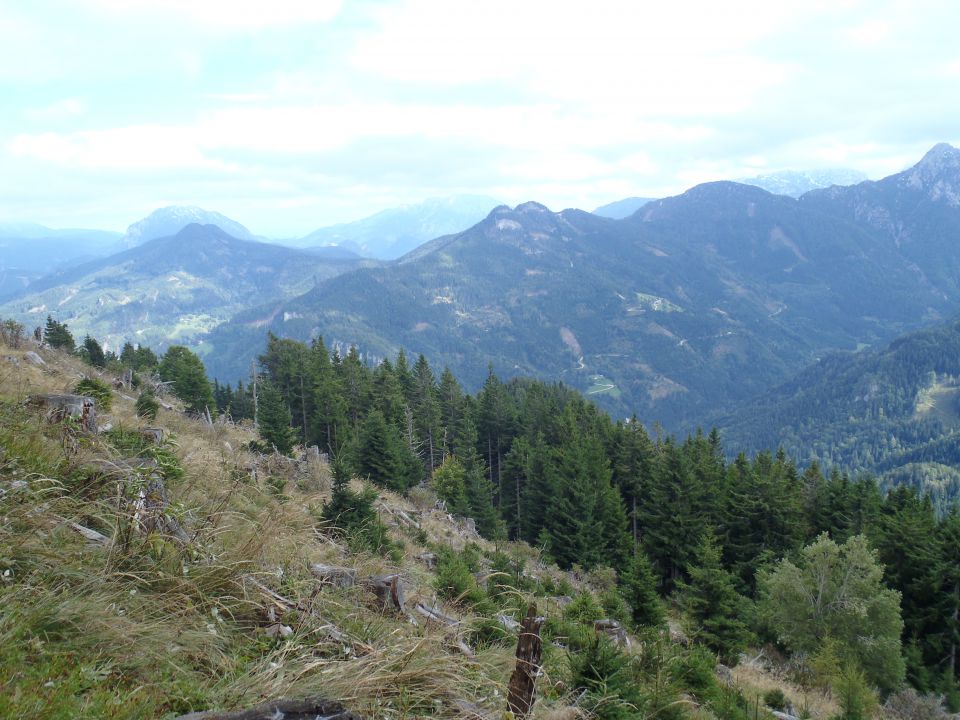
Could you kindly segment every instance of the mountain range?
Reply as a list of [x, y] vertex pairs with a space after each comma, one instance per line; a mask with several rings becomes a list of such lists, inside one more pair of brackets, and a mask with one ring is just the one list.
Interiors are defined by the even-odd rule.
[[486, 196], [458, 195], [449, 197], [429, 199], [421, 203], [384, 210], [361, 220], [320, 228], [299, 239], [283, 241], [288, 245], [296, 247], [334, 246], [346, 249], [362, 256], [385, 260], [396, 259], [429, 240], [445, 235], [462, 231], [484, 218], [499, 202]]
[[[653, 201], [631, 216], [617, 221], [573, 209], [555, 213], [536, 203], [499, 207], [470, 230], [429, 242], [393, 264], [344, 274], [318, 285], [305, 295], [243, 313], [209, 335], [211, 368], [220, 378], [233, 379], [247, 364], [265, 330], [302, 340], [322, 334], [329, 343], [357, 346], [371, 357], [391, 355], [401, 346], [450, 368], [467, 383], [480, 384], [490, 363], [499, 374], [553, 378], [571, 384], [617, 414], [635, 413], [675, 428], [702, 418], [717, 408], [762, 393], [830, 351], [877, 344], [960, 311], [960, 269], [943, 260], [960, 224], [960, 217], [952, 203], [958, 150], [938, 145], [912, 169], [882, 181], [809, 193], [798, 200], [732, 182], [707, 183], [676, 197]], [[902, 228], [912, 243], [890, 234], [890, 227]], [[931, 210], [937, 222], [919, 219]]]
[[774, 194], [785, 195], [796, 198], [810, 191], [837, 186], [849, 186], [868, 180], [867, 176], [861, 172], [855, 170], [843, 168], [830, 168], [804, 171], [786, 170], [737, 180], [737, 182], [762, 188]]
[[129, 339], [159, 349], [172, 342], [200, 345], [206, 332], [244, 308], [304, 292], [320, 281], [357, 266], [359, 259], [331, 257], [259, 242], [234, 238], [215, 225], [190, 224], [172, 236], [149, 240], [130, 249], [46, 276], [0, 307], [0, 315], [18, 317], [30, 327], [41, 325], [49, 312], [78, 332], [91, 334], [112, 349]]

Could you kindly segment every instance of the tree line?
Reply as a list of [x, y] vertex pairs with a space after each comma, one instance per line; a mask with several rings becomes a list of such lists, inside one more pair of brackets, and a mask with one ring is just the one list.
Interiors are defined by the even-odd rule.
[[[580, 570], [608, 566], [617, 570], [619, 589], [638, 625], [662, 622], [664, 601], [673, 601], [693, 623], [696, 638], [730, 663], [750, 641], [767, 641], [812, 658], [847, 688], [873, 686], [889, 692], [905, 681], [922, 692], [939, 691], [957, 705], [957, 651], [960, 644], [960, 515], [955, 508], [939, 515], [930, 499], [911, 487], [895, 487], [884, 494], [871, 476], [855, 477], [814, 464], [801, 468], [781, 450], [726, 460], [718, 432], [696, 432], [681, 440], [650, 431], [636, 418], [616, 422], [568, 386], [519, 378], [504, 383], [491, 370], [479, 391], [469, 395], [447, 368], [437, 376], [424, 355], [411, 362], [402, 350], [395, 359], [368, 364], [355, 347], [342, 356], [318, 338], [309, 345], [270, 334], [255, 377], [235, 386], [207, 382], [199, 356], [175, 345], [152, 365], [189, 407], [204, 406], [238, 420], [256, 417], [263, 443], [289, 453], [295, 444], [317, 445], [337, 462], [341, 504], [354, 502], [341, 481], [346, 471], [398, 493], [428, 483], [450, 512], [475, 518], [478, 531], [488, 538], [508, 538], [536, 545], [562, 568]], [[127, 363], [141, 350], [126, 351]]]

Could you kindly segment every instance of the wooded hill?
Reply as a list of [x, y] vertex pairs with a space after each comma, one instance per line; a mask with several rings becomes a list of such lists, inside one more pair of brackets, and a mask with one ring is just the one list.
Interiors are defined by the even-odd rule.
[[653, 201], [628, 218], [615, 220], [571, 209], [555, 213], [536, 203], [498, 208], [472, 229], [428, 243], [392, 265], [350, 272], [323, 283], [301, 297], [242, 313], [210, 335], [209, 370], [222, 381], [244, 377], [263, 330], [307, 342], [320, 335], [344, 354], [352, 344], [367, 358], [394, 357], [401, 346], [450, 368], [471, 391], [482, 386], [490, 362], [500, 377], [525, 376], [564, 382], [586, 394], [620, 418], [636, 414], [671, 428], [695, 424], [709, 415], [774, 387], [828, 352], [885, 344], [900, 334], [960, 312], [960, 270], [953, 246], [960, 229], [960, 150], [938, 145], [912, 169], [878, 182], [809, 193], [798, 200], [730, 182], [702, 184], [677, 197]]
[[822, 466], [838, 466], [853, 474], [864, 472], [878, 476], [883, 487], [908, 484], [931, 496], [938, 509], [945, 512], [960, 496], [960, 411], [960, 321], [956, 320], [898, 338], [885, 349], [827, 356], [785, 384], [715, 420], [731, 453], [778, 446], [805, 465], [817, 460]]
[[[30, 345], [5, 324], [0, 433], [0, 547], [4, 564], [0, 624], [0, 710], [8, 714], [136, 717], [251, 705], [263, 699], [321, 694], [366, 717], [499, 717], [516, 642], [515, 625], [533, 599], [543, 613], [544, 658], [534, 718], [694, 718], [706, 713], [725, 720], [766, 718], [769, 707], [859, 720], [882, 712], [889, 718], [945, 717], [936, 702], [901, 688], [939, 689], [955, 704], [960, 515], [937, 518], [930, 503], [908, 488], [883, 497], [873, 482], [796, 466], [782, 454], [726, 462], [716, 433], [679, 440], [648, 436], [640, 422], [616, 423], [571, 389], [527, 380], [501, 381], [492, 373], [476, 396], [466, 395], [448, 370], [437, 380], [426, 358], [366, 366], [354, 350], [342, 358], [323, 348], [270, 337], [257, 386], [261, 440], [225, 418], [244, 414], [249, 391], [208, 385], [189, 349], [171, 347], [155, 367], [189, 406], [218, 397], [224, 420], [198, 421], [111, 388], [112, 372], [134, 367], [142, 391], [152, 386], [150, 353], [132, 347], [124, 359], [105, 353], [99, 370], [64, 354]], [[96, 395], [101, 432], [93, 434], [23, 404], [24, 395], [75, 390]], [[260, 453], [268, 444], [285, 449], [303, 436], [333, 453], [332, 479], [319, 456], [298, 461]], [[775, 676], [739, 664], [744, 649], [766, 643], [792, 658]], [[150, 482], [153, 513], [144, 517], [135, 499]], [[135, 410], [163, 432], [140, 433]], [[349, 482], [350, 469], [373, 486]], [[68, 330], [53, 326], [59, 344]], [[84, 357], [97, 356], [91, 338]]]

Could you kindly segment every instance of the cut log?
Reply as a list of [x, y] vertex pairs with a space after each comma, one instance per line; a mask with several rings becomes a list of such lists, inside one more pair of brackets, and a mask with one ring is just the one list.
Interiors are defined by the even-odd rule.
[[437, 607], [428, 606], [418, 602], [414, 607], [415, 611], [426, 618], [430, 621], [450, 627], [457, 627], [461, 624], [458, 619], [445, 613]]
[[398, 574], [371, 577], [364, 580], [363, 584], [376, 595], [384, 610], [391, 610], [401, 613], [405, 613], [405, 590], [404, 583]]
[[64, 394], [41, 394], [28, 397], [28, 403], [37, 407], [45, 409], [48, 422], [62, 422], [69, 418], [78, 421], [82, 428], [91, 432], [96, 432], [97, 428], [95, 404], [94, 398], [87, 396]]
[[535, 693], [536, 679], [540, 672], [542, 652], [542, 642], [540, 631], [544, 621], [544, 617], [538, 617], [536, 605], [531, 603], [522, 624], [516, 652], [516, 666], [510, 680], [508, 694], [508, 710], [514, 714], [515, 718], [526, 718], [535, 703]]
[[241, 711], [231, 712], [210, 711], [196, 712], [180, 716], [175, 720], [363, 720], [357, 715], [344, 709], [342, 705], [336, 702], [314, 698], [298, 700], [283, 699], [270, 701]]
[[324, 584], [342, 588], [350, 587], [356, 584], [357, 578], [356, 570], [350, 568], [317, 564], [310, 565], [310, 573]]

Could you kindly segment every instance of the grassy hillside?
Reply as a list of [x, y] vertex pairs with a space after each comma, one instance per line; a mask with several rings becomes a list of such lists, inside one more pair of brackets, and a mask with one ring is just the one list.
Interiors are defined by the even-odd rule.
[[[574, 657], [600, 649], [627, 669], [633, 713], [615, 716], [716, 717], [744, 720], [755, 702], [714, 679], [712, 657], [670, 642], [652, 629], [625, 651], [595, 640], [592, 620], [618, 612], [609, 573], [563, 574], [527, 545], [483, 542], [468, 526], [437, 509], [429, 490], [415, 489], [405, 499], [383, 491], [377, 505], [393, 543], [385, 555], [367, 553], [318, 519], [331, 490], [327, 466], [253, 455], [244, 448], [254, 436], [249, 429], [227, 424], [207, 425], [163, 409], [154, 424], [164, 429], [164, 440], [156, 445], [141, 436], [131, 393], [113, 391], [111, 411], [99, 415], [101, 433], [83, 433], [74, 424], [50, 422], [23, 401], [31, 394], [68, 392], [93, 369], [70, 357], [35, 347], [47, 364], [32, 365], [22, 349], [5, 349], [0, 365], [0, 618], [0, 717], [161, 718], [209, 708], [234, 709], [281, 697], [320, 696], [337, 700], [366, 718], [503, 718], [505, 688], [514, 663], [515, 631], [504, 628], [496, 617], [518, 618], [532, 601], [546, 617], [544, 669], [533, 718], [584, 718], [585, 698], [619, 707], [626, 701], [596, 686], [584, 697]], [[405, 613], [386, 608], [361, 584], [340, 588], [320, 583], [310, 569], [315, 563], [352, 568], [358, 578], [398, 573], [407, 589]], [[442, 610], [455, 624], [430, 622], [415, 610], [417, 603]], [[161, 478], [169, 505], [153, 517], [144, 506], [161, 495], [156, 478]], [[184, 534], [169, 532], [173, 518]]]

